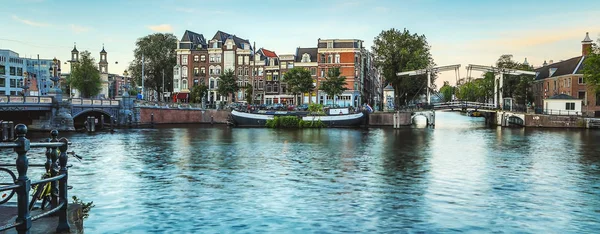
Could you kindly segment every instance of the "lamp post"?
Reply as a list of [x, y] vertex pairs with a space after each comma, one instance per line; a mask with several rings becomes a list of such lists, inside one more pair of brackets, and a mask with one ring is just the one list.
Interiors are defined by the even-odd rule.
[[[128, 97], [129, 95], [128, 93], [129, 79], [127, 78], [128, 74], [128, 73], [126, 69], [123, 73], [122, 87], [121, 87], [123, 90], [123, 92], [122, 96], [124, 97]], [[126, 80], [127, 79], [127, 82]]]
[[49, 70], [50, 70], [50, 79], [53, 83], [53, 87], [51, 88], [49, 93], [51, 96], [55, 96], [55, 100], [59, 102], [62, 101], [62, 92], [59, 87], [58, 81], [60, 80], [60, 75], [61, 71], [60, 66], [60, 61], [59, 61], [55, 58], [54, 57], [52, 64], [52, 65]]

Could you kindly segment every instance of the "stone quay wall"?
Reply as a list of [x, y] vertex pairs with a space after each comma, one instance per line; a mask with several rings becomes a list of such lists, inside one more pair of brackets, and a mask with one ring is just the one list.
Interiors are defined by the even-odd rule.
[[206, 123], [226, 124], [230, 111], [222, 110], [210, 110], [188, 109], [164, 108], [140, 107], [139, 110], [139, 124], [152, 124], [152, 114], [153, 116], [153, 124], [183, 124]]
[[383, 127], [388, 126], [393, 127], [394, 123], [394, 113], [398, 113], [399, 118], [398, 116], [399, 124], [401, 126], [407, 126], [412, 124], [411, 117], [411, 112], [376, 112], [368, 115], [368, 126], [379, 127]]

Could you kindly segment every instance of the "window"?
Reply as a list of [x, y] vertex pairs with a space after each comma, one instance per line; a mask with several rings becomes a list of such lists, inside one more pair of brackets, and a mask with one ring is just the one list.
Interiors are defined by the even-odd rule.
[[327, 63], [332, 63], [333, 56], [331, 55], [329, 55], [327, 59]]
[[10, 70], [10, 74], [11, 76], [15, 76], [16, 74], [16, 67], [11, 67], [9, 68]]
[[313, 67], [314, 68], [310, 68], [311, 75], [314, 75], [312, 76], [316, 75], [316, 73], [317, 69]]
[[210, 66], [209, 69], [209, 73], [210, 75], [214, 75], [215, 73], [215, 68], [212, 66]]
[[0, 78], [0, 87], [5, 87], [6, 83], [6, 78]]
[[262, 76], [263, 74], [263, 68], [259, 68], [258, 71], [258, 76]]
[[177, 76], [179, 75], [179, 69], [178, 68], [174, 68], [174, 75]]
[[287, 62], [281, 62], [281, 68], [283, 69], [287, 67]]
[[302, 60], [300, 61], [304, 63], [307, 62], [311, 62], [310, 57], [311, 56], [307, 53], [306, 53], [302, 55]]
[[244, 73], [244, 75], [248, 76], [249, 74], [249, 68], [245, 68]]
[[221, 60], [221, 55], [219, 54], [218, 53], [215, 57], [215, 62], [219, 62], [220, 64]]
[[188, 71], [187, 67], [183, 66], [185, 67], [182, 67], [182, 77], [188, 77]]
[[210, 55], [209, 60], [211, 62], [215, 62], [215, 56], [214, 55]]
[[237, 60], [238, 64], [239, 65], [243, 64], [243, 56], [238, 56], [238, 60], [237, 58], [238, 62]]
[[199, 82], [198, 79], [194, 79], [194, 83], [193, 86], [198, 86]]
[[244, 64], [249, 65], [249, 56], [244, 56]]
[[333, 42], [327, 42], [327, 48], [333, 48]]
[[585, 82], [583, 78], [584, 77], [579, 77], [578, 80], [578, 84], [584, 84]]
[[180, 83], [178, 79], [175, 79], [174, 82], [174, 89], [179, 89], [180, 85]]
[[567, 87], [571, 87], [571, 84], [572, 80], [573, 79], [569, 78], [568, 79]]
[[266, 92], [272, 92], [272, 88], [271, 84], [267, 84], [266, 87]]
[[326, 62], [325, 58], [325, 54], [321, 54], [321, 61], [320, 59], [321, 63], [325, 63]]
[[194, 56], [194, 61], [197, 62], [199, 61], [199, 56], [197, 55]]
[[566, 110], [575, 110], [575, 103], [566, 103]]
[[274, 66], [275, 64], [275, 59], [274, 58], [270, 58], [269, 61], [269, 66]]
[[202, 62], [206, 61], [206, 56], [205, 55], [201, 55], [200, 59]]
[[221, 74], [221, 67], [219, 66], [217, 66], [215, 70], [216, 74], [219, 75]]
[[277, 84], [273, 84], [273, 92], [277, 93], [278, 91], [278, 85]]
[[187, 79], [183, 79], [182, 82], [182, 89], [188, 89], [188, 83]]
[[17, 80], [15, 79], [10, 79], [10, 88], [16, 88], [17, 86]]
[[205, 67], [201, 67], [200, 72], [200, 73], [202, 76], [206, 75], [206, 68]]
[[238, 67], [238, 76], [244, 75], [243, 74], [243, 69], [240, 67]]
[[335, 56], [335, 63], [340, 63], [340, 56], [341, 55], [337, 54]]
[[196, 67], [194, 69], [194, 75], [197, 76], [199, 75], [199, 69], [200, 68]]
[[218, 48], [218, 42], [216, 41], [212, 43], [214, 44], [213, 45], [212, 44], [213, 48]]
[[230, 41], [228, 44], [227, 42], [227, 46], [226, 44], [228, 50], [229, 50], [233, 49], [233, 45]]
[[5, 75], [6, 73], [5, 66], [4, 65], [0, 65], [0, 75]]
[[275, 74], [273, 76], [273, 81], [278, 81], [279, 79], [279, 75]]
[[214, 89], [215, 87], [215, 80], [214, 79], [210, 79], [209, 83], [209, 87], [210, 89]]
[[259, 89], [263, 89], [264, 85], [264, 81], [263, 80], [259, 80], [258, 83], [258, 87]]
[[321, 77], [325, 77], [325, 69], [321, 69], [321, 74], [320, 75]]
[[183, 65], [187, 65], [188, 60], [187, 55], [184, 55], [182, 58], [182, 63]]
[[272, 76], [273, 75], [269, 74], [267, 75], [266, 76], [266, 80], [268, 81], [272, 81]]

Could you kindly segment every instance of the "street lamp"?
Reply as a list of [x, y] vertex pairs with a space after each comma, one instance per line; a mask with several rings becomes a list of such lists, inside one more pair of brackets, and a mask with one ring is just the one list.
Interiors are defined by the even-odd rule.
[[58, 82], [60, 79], [60, 75], [61, 71], [60, 66], [60, 61], [55, 58], [54, 57], [52, 65], [49, 69], [50, 73], [50, 78], [53, 82], [53, 86], [50, 90], [50, 95], [55, 96], [56, 100], [60, 102], [61, 100], [62, 102], [62, 92], [59, 87]]
[[[122, 89], [124, 90], [122, 96], [124, 97], [128, 97], [129, 95], [128, 93], [129, 79], [127, 78], [128, 74], [127, 70], [126, 69], [123, 73], [122, 84]], [[125, 79], [127, 79], [127, 83], [125, 80]]]

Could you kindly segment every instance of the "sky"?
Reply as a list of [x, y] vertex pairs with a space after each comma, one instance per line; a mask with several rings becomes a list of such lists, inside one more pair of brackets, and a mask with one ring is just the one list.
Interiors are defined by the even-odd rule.
[[[392, 28], [407, 29], [412, 33], [423, 34], [427, 37], [435, 63], [441, 65], [461, 64], [460, 76], [465, 77], [467, 64], [493, 65], [501, 54], [512, 54], [515, 60], [521, 62], [526, 58], [531, 65], [539, 66], [546, 60], [559, 61], [581, 55], [581, 43], [587, 31], [595, 42], [600, 35], [600, 4], [595, 0], [547, 0], [543, 1], [525, 0], [486, 1], [480, 0], [298, 0], [223, 1], [173, 0], [105, 0], [101, 1], [63, 0], [0, 0], [0, 20], [3, 32], [0, 36], [0, 49], [10, 49], [25, 57], [56, 58], [65, 61], [70, 59], [70, 52], [75, 42], [79, 51], [88, 50], [98, 59], [103, 45], [108, 53], [109, 73], [122, 74], [132, 60], [136, 39], [157, 32], [173, 33], [179, 39], [187, 29], [202, 34], [209, 40], [220, 30], [254, 42], [258, 48], [263, 47], [274, 51], [278, 54], [294, 54], [297, 47], [316, 47], [317, 39], [360, 39], [365, 41], [364, 46], [370, 50], [374, 38], [382, 31]], [[436, 83], [440, 87], [444, 80], [454, 83], [456, 79], [455, 71], [441, 73]], [[69, 72], [69, 68], [65, 65], [62, 72]]]

